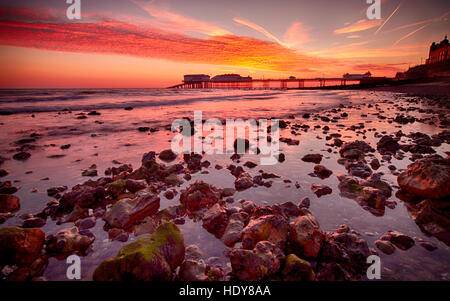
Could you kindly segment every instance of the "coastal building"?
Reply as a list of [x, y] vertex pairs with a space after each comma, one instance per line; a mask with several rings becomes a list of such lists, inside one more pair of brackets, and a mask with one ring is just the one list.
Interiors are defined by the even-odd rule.
[[352, 80], [360, 80], [362, 79], [371, 77], [373, 75], [369, 72], [368, 72], [364, 74], [351, 74], [347, 73], [343, 75], [344, 80], [345, 79]]
[[224, 75], [220, 75], [214, 76], [211, 80], [211, 81], [216, 82], [227, 82], [246, 81], [252, 81], [252, 77], [248, 76], [247, 77], [243, 77], [238, 74], [222, 74]]
[[201, 74], [193, 74], [191, 75], [184, 75], [184, 82], [186, 83], [203, 82], [210, 81], [210, 77], [209, 75]]
[[449, 46], [449, 42], [446, 35], [444, 39], [439, 43], [435, 43], [434, 41], [430, 47], [429, 53], [429, 57], [426, 61], [427, 65], [428, 64], [438, 63], [450, 60]]

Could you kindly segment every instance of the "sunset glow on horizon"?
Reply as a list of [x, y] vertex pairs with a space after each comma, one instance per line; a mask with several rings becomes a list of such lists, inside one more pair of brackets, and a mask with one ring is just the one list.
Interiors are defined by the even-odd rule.
[[199, 73], [210, 74], [235, 73], [256, 78], [285, 78], [292, 75], [300, 78], [339, 77], [346, 73], [364, 73], [369, 71], [376, 76], [391, 76], [421, 62], [428, 55], [429, 44], [442, 40], [449, 27], [450, 12], [446, 1], [406, 1], [390, 0], [382, 1], [381, 19], [369, 20], [365, 16], [368, 4], [363, 0], [327, 1], [248, 1], [244, 4], [239, 1], [176, 1], [81, 0], [82, 19], [71, 21], [66, 18], [67, 1], [53, 0], [41, 4], [37, 1], [22, 0], [11, 3], [1, 0], [0, 9], [0, 88], [78, 88], [110, 87], [114, 88], [165, 87], [181, 82], [183, 74]]

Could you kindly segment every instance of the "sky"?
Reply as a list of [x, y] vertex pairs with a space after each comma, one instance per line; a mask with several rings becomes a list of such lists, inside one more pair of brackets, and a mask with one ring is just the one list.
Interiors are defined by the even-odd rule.
[[366, 12], [370, 4], [364, 0], [208, 0], [80, 0], [81, 20], [69, 20], [65, 13], [70, 4], [63, 0], [0, 0], [0, 88], [153, 88], [170, 86], [181, 82], [184, 74], [208, 74], [212, 76], [225, 73], [235, 73], [256, 78], [283, 78], [294, 76], [299, 78], [340, 77], [345, 73], [364, 73], [369, 71], [376, 76], [392, 76], [426, 60], [431, 42], [440, 42], [450, 30], [450, 0], [381, 0], [381, 19], [368, 20]]

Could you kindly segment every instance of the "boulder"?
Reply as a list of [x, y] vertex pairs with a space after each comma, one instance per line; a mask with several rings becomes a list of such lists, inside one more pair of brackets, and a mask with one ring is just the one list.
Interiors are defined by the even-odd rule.
[[0, 229], [0, 266], [7, 265], [29, 265], [40, 255], [45, 239], [45, 235], [42, 230], [35, 228], [26, 229], [17, 227], [4, 227]]
[[395, 248], [393, 244], [389, 241], [379, 240], [377, 240], [373, 243], [375, 243], [376, 247], [384, 253], [388, 255], [389, 255], [395, 252]]
[[221, 194], [220, 190], [213, 186], [202, 181], [196, 181], [188, 186], [187, 188], [181, 191], [180, 198], [180, 202], [185, 206], [188, 211], [193, 212], [200, 210], [200, 209], [209, 208], [219, 201]]
[[177, 155], [170, 149], [166, 149], [168, 150], [163, 150], [159, 155], [159, 159], [166, 162], [170, 162], [176, 159]]
[[312, 258], [317, 258], [321, 248], [324, 236], [319, 224], [313, 215], [305, 215], [299, 217], [296, 221], [290, 224], [289, 240], [295, 250], [295, 254], [301, 257]]
[[123, 281], [127, 280], [148, 281], [166, 281], [171, 280], [173, 272], [183, 262], [185, 254], [184, 239], [182, 234], [175, 224], [168, 222], [160, 225], [153, 234], [139, 239], [123, 247], [118, 253], [116, 257], [103, 261], [95, 270], [93, 276], [93, 281]]
[[319, 164], [321, 161], [323, 156], [320, 154], [308, 154], [304, 156], [303, 155], [302, 161], [307, 162], [311, 162], [317, 164]]
[[284, 249], [288, 234], [289, 229], [289, 225], [286, 219], [279, 215], [265, 215], [258, 218], [251, 220], [246, 227], [242, 230], [242, 238], [243, 248], [248, 249], [252, 249], [260, 241], [268, 241], [272, 243], [281, 249]]
[[340, 154], [343, 158], [352, 159], [359, 159], [364, 158], [365, 154], [368, 152], [373, 152], [375, 151], [370, 145], [363, 141], [353, 141], [355, 142], [346, 143], [342, 145], [340, 150]]
[[447, 198], [450, 196], [450, 158], [445, 159], [438, 155], [432, 155], [418, 160], [409, 166], [407, 170], [398, 176], [397, 181], [401, 189], [420, 197], [436, 199]]
[[382, 155], [390, 153], [394, 154], [395, 153], [400, 149], [400, 145], [398, 143], [398, 138], [394, 138], [390, 136], [386, 135], [381, 138], [377, 144], [377, 149]]
[[227, 211], [220, 205], [216, 203], [215, 205], [214, 205], [206, 211], [203, 217], [203, 226], [208, 232], [213, 234], [220, 239], [223, 235], [228, 224], [229, 219], [229, 215]]
[[206, 269], [207, 267], [205, 263], [203, 262], [187, 259], [180, 266], [179, 273], [178, 271], [178, 276], [179, 280], [184, 281], [204, 281], [208, 280], [208, 278], [206, 274]]
[[150, 193], [146, 193], [133, 198], [135, 199], [125, 198], [120, 200], [115, 203], [109, 211], [105, 213], [104, 220], [112, 227], [117, 228], [126, 229], [139, 222], [148, 216], [155, 214], [158, 210], [160, 206], [160, 198], [157, 196]]
[[224, 244], [231, 247], [232, 246], [237, 242], [241, 240], [242, 234], [243, 228], [244, 230], [245, 224], [244, 219], [241, 213], [235, 213], [230, 216], [228, 224], [226, 227], [225, 231], [221, 239]]
[[320, 197], [324, 195], [330, 194], [332, 193], [332, 189], [329, 187], [325, 185], [321, 184], [311, 184], [311, 190], [318, 196], [316, 197]]
[[315, 280], [315, 274], [309, 262], [305, 260], [301, 259], [294, 254], [289, 254], [286, 258], [282, 272], [283, 280], [288, 281], [311, 281]]
[[52, 253], [62, 253], [81, 252], [85, 252], [93, 242], [94, 238], [86, 235], [80, 234], [77, 227], [73, 227], [69, 229], [65, 229], [60, 231], [54, 235], [49, 235], [46, 240], [47, 250]]
[[325, 167], [326, 166], [320, 165], [316, 165], [314, 168], [314, 174], [318, 177], [322, 179], [325, 179], [329, 177], [333, 172]]
[[267, 241], [259, 241], [253, 249], [254, 250], [238, 249], [233, 249], [230, 253], [230, 260], [232, 268], [232, 275], [241, 281], [259, 281], [276, 274], [280, 271], [281, 264], [284, 260], [284, 256], [281, 250], [271, 243]]
[[19, 209], [20, 207], [20, 199], [17, 197], [13, 195], [7, 194], [0, 194], [0, 213], [4, 213], [13, 212]]
[[397, 231], [395, 231], [389, 230], [384, 236], [383, 234], [382, 240], [386, 240], [391, 242], [392, 243], [397, 247], [402, 250], [406, 250], [410, 248], [415, 245], [415, 241], [410, 237], [404, 234]]
[[239, 176], [235, 181], [235, 186], [236, 190], [241, 191], [245, 190], [252, 187], [253, 185], [253, 179], [248, 173], [244, 172], [239, 175]]

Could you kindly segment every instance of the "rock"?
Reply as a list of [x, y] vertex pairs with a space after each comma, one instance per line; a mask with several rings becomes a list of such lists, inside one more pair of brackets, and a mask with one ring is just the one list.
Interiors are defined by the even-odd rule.
[[279, 272], [281, 264], [284, 260], [284, 256], [280, 249], [273, 244], [267, 241], [262, 241], [257, 243], [253, 250], [237, 249], [230, 250], [230, 260], [232, 268], [232, 273], [239, 281], [259, 281], [271, 276]]
[[254, 162], [250, 161], [248, 161], [244, 163], [244, 166], [248, 168], [253, 168], [257, 166], [258, 164]]
[[56, 186], [58, 187], [54, 187], [47, 189], [47, 195], [50, 196], [54, 196], [65, 191], [69, 187], [65, 186]]
[[205, 273], [206, 273], [206, 263], [188, 259], [184, 261], [181, 265], [179, 270], [178, 275], [179, 280], [184, 281], [204, 281], [208, 280], [208, 278]]
[[94, 177], [98, 176], [98, 173], [96, 169], [96, 165], [95, 164], [91, 166], [87, 169], [84, 169], [82, 172], [82, 176], [87, 177]]
[[201, 161], [202, 157], [200, 154], [196, 154], [192, 153], [194, 154], [184, 154], [183, 159], [184, 157], [184, 160], [187, 164], [188, 169], [195, 172], [201, 169]]
[[364, 179], [368, 177], [372, 174], [372, 170], [371, 169], [368, 165], [361, 161], [357, 161], [359, 162], [347, 162], [346, 161], [345, 166], [348, 171], [350, 175], [362, 178]]
[[164, 182], [168, 185], [173, 186], [177, 186], [183, 184], [183, 182], [175, 173], [171, 173], [171, 174], [164, 178]]
[[256, 244], [260, 241], [268, 241], [272, 243], [283, 250], [287, 239], [289, 229], [289, 225], [287, 220], [282, 217], [278, 215], [265, 215], [256, 219], [250, 220], [247, 226], [243, 229], [242, 234], [242, 238], [243, 248], [248, 249], [254, 248]]
[[108, 195], [112, 196], [113, 198], [117, 198], [124, 193], [126, 189], [126, 186], [127, 180], [117, 180], [113, 182], [108, 184], [106, 191]]
[[142, 180], [137, 180], [127, 179], [125, 183], [125, 188], [132, 193], [135, 193], [146, 188], [147, 186], [147, 184]]
[[21, 152], [17, 153], [13, 155], [13, 159], [20, 161], [24, 161], [30, 158], [31, 156], [31, 154], [27, 152]]
[[381, 138], [377, 144], [377, 150], [383, 155], [389, 153], [395, 154], [400, 148], [400, 146], [398, 143], [398, 139], [386, 135]]
[[188, 259], [195, 260], [197, 261], [202, 259], [203, 255], [203, 254], [200, 249], [197, 245], [190, 245], [185, 248], [185, 259], [188, 260]]
[[57, 234], [53, 235], [49, 235], [46, 240], [47, 248], [48, 251], [54, 253], [60, 253], [81, 252], [85, 252], [88, 248], [93, 242], [95, 238], [88, 237], [90, 236], [80, 234], [77, 227], [73, 227], [73, 228], [61, 230]]
[[42, 218], [36, 217], [31, 217], [33, 218], [29, 218], [24, 221], [22, 227], [25, 228], [39, 228], [45, 225], [46, 224], [46, 220]]
[[374, 158], [370, 163], [371, 168], [375, 170], [376, 170], [381, 166], [379, 160], [376, 158]]
[[7, 194], [0, 194], [0, 213], [5, 213], [17, 211], [20, 207], [20, 199], [17, 197], [13, 195]]
[[163, 150], [159, 155], [159, 159], [166, 162], [170, 162], [176, 159], [177, 157], [177, 155], [170, 149], [166, 149], [168, 150]]
[[404, 234], [397, 231], [393, 231], [391, 230], [386, 233], [383, 238], [385, 238], [382, 240], [387, 240], [393, 243], [395, 246], [404, 251], [414, 246], [415, 242], [412, 238]]
[[206, 211], [203, 217], [203, 226], [208, 232], [213, 234], [220, 239], [223, 235], [228, 224], [229, 216], [226, 210], [219, 204], [215, 204], [210, 208]]
[[117, 201], [108, 212], [105, 213], [104, 220], [112, 227], [117, 228], [126, 229], [139, 222], [146, 217], [155, 214], [158, 210], [160, 206], [160, 198], [157, 196], [150, 193], [146, 194], [143, 194], [132, 199], [127, 198]]
[[382, 251], [384, 253], [389, 255], [395, 252], [395, 248], [393, 244], [391, 242], [382, 240], [376, 240], [375, 243], [376, 247]]
[[450, 158], [444, 159], [438, 155], [432, 155], [419, 160], [418, 160], [409, 166], [407, 170], [399, 175], [397, 181], [401, 189], [419, 197], [438, 199], [450, 197]]
[[221, 197], [224, 198], [229, 197], [235, 194], [236, 190], [233, 188], [223, 188], [221, 192]]
[[219, 201], [221, 194], [220, 190], [213, 186], [202, 181], [196, 181], [188, 186], [187, 188], [181, 191], [180, 198], [180, 203], [184, 205], [188, 211], [193, 212], [200, 210], [200, 209], [209, 208]]
[[330, 194], [332, 193], [332, 189], [329, 187], [325, 185], [319, 184], [311, 184], [311, 190], [319, 197], [320, 197], [324, 195]]
[[416, 205], [412, 204], [407, 204], [407, 208], [411, 213], [416, 223], [423, 232], [429, 235], [431, 235], [442, 241], [447, 245], [450, 245], [450, 204], [441, 200], [426, 199]]
[[310, 206], [310, 199], [307, 197], [305, 197], [301, 199], [298, 205], [299, 208], [304, 208], [308, 209]]
[[43, 244], [44, 244], [45, 236], [44, 232], [36, 228], [26, 229], [15, 227], [2, 227], [0, 230], [0, 266], [11, 265], [29, 265], [40, 255]]
[[4, 169], [0, 169], [0, 177], [4, 177], [8, 175], [9, 173], [10, 172]]
[[242, 232], [245, 226], [244, 219], [241, 213], [235, 213], [230, 216], [228, 224], [222, 237], [221, 238], [222, 242], [226, 245], [231, 247], [232, 246], [237, 242], [241, 240], [242, 234]]
[[313, 215], [305, 215], [299, 217], [296, 221], [290, 224], [289, 240], [295, 249], [297, 255], [301, 257], [312, 258], [312, 259], [317, 258], [318, 255], [322, 246], [322, 243], [324, 239], [324, 235], [321, 229], [319, 224]]
[[286, 281], [315, 281], [315, 274], [309, 262], [305, 260], [301, 259], [294, 254], [289, 254], [286, 258], [282, 272], [283, 280]]
[[345, 224], [341, 224], [336, 231], [338, 233], [349, 233], [350, 231], [350, 230], [349, 226]]
[[84, 230], [92, 228], [96, 225], [96, 221], [95, 217], [87, 217], [87, 218], [79, 220], [74, 224], [81, 230]]
[[253, 179], [248, 173], [244, 172], [243, 174], [242, 172], [239, 176], [235, 181], [235, 186], [236, 190], [240, 191], [245, 190], [253, 186]]
[[427, 242], [421, 242], [420, 245], [428, 251], [433, 251], [437, 249], [438, 248], [435, 244]]
[[328, 178], [333, 172], [325, 167], [321, 165], [316, 165], [314, 168], [314, 174], [318, 176], [319, 178], [324, 179]]
[[75, 188], [71, 191], [66, 193], [61, 197], [57, 211], [59, 213], [65, 213], [72, 212], [76, 206], [80, 208], [89, 208], [95, 205], [99, 204], [104, 200], [105, 196], [105, 189], [102, 187], [94, 187], [96, 188], [89, 187], [85, 187]]
[[11, 181], [6, 181], [4, 182], [0, 182], [0, 194], [6, 194], [10, 195], [16, 193], [20, 188], [12, 185]]
[[343, 158], [352, 159], [360, 159], [364, 157], [366, 153], [375, 151], [372, 147], [365, 142], [363, 141], [353, 141], [355, 142], [346, 143], [342, 146], [340, 150], [340, 154]]
[[[105, 175], [109, 176], [110, 175], [116, 176], [122, 173], [132, 173], [133, 171], [132, 165], [130, 164], [123, 164], [118, 167], [114, 167], [106, 169], [105, 171]], [[113, 159], [113, 164], [114, 162], [119, 162], [114, 160]], [[121, 164], [120, 162], [119, 164]]]
[[368, 267], [367, 261], [367, 257], [373, 253], [369, 249], [367, 242], [356, 234], [349, 232], [345, 232], [343, 233], [327, 233], [323, 242], [322, 248], [320, 256], [321, 260], [325, 262], [338, 263], [343, 270], [346, 271], [351, 278], [356, 280], [359, 275], [365, 275]]
[[150, 216], [148, 216], [143, 219], [143, 221], [134, 227], [134, 235], [137, 236], [144, 234], [150, 234], [154, 232], [157, 228], [159, 224], [159, 222], [158, 218], [154, 218]]
[[256, 207], [256, 205], [251, 201], [243, 201], [241, 205], [242, 205], [242, 208], [246, 213], [251, 214]]
[[285, 216], [290, 217], [298, 217], [300, 214], [301, 216], [301, 211], [299, 207], [293, 203], [289, 201], [281, 204], [280, 207]]
[[320, 163], [322, 159], [322, 155], [320, 154], [306, 154], [302, 159], [302, 161], [307, 162], [311, 162], [317, 164], [319, 164]]
[[95, 270], [93, 276], [93, 281], [122, 281], [126, 280], [149, 281], [166, 281], [171, 280], [172, 274], [179, 265], [183, 262], [185, 255], [184, 239], [180, 231], [175, 224], [169, 222], [160, 225], [153, 234], [139, 239], [134, 242], [128, 244], [119, 251], [116, 257], [103, 261]]

